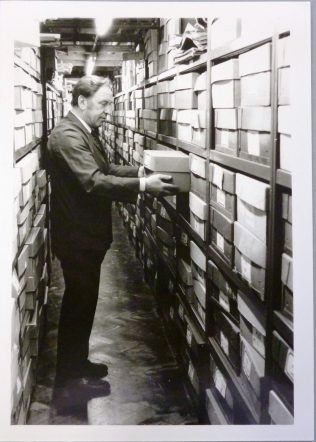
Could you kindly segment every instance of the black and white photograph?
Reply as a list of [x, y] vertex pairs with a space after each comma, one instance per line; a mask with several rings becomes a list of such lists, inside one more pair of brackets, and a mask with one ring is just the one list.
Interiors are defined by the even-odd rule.
[[1, 105], [4, 171], [0, 185], [5, 196], [1, 254], [4, 287], [1, 303], [1, 339], [3, 370], [0, 440], [15, 441], [102, 440], [243, 440], [314, 440], [314, 354], [311, 69], [311, 15], [309, 2], [189, 2], [153, 3], [91, 1], [0, 1], [1, 81], [4, 96]]

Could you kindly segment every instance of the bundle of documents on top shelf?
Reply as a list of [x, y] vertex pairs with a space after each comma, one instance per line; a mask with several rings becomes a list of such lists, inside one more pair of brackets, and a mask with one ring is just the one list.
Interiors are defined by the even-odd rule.
[[190, 23], [187, 25], [182, 37], [178, 50], [174, 56], [174, 64], [180, 64], [192, 60], [196, 58], [206, 51], [207, 47], [207, 37], [206, 22], [200, 19], [193, 25]]

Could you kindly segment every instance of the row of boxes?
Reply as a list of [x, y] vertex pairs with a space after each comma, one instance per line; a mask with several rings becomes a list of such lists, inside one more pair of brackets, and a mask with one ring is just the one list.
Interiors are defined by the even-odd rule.
[[14, 52], [16, 56], [20, 58], [27, 66], [32, 68], [35, 73], [35, 74], [40, 75], [41, 70], [40, 67], [40, 51], [38, 47], [30, 47], [27, 46], [23, 47], [15, 48]]

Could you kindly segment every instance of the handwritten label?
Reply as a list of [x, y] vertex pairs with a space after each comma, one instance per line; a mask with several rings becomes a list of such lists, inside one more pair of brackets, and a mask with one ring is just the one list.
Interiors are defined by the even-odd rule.
[[220, 190], [222, 189], [217, 188], [217, 203], [222, 206], [225, 207], [225, 200], [226, 200], [224, 191]]
[[247, 260], [242, 256], [241, 257], [241, 272], [243, 277], [250, 283], [251, 283], [251, 265], [249, 261]]
[[242, 365], [243, 371], [248, 380], [250, 380], [251, 370], [251, 361], [245, 349], [244, 351], [242, 361]]
[[287, 354], [287, 356], [285, 366], [285, 374], [289, 377], [292, 382], [294, 381], [294, 355], [292, 350], [289, 350]]
[[221, 145], [227, 147], [229, 147], [229, 131], [225, 130], [221, 130]]
[[227, 311], [230, 312], [230, 308], [229, 299], [227, 295], [225, 295], [221, 290], [219, 293], [219, 302], [222, 307]]
[[229, 356], [229, 344], [228, 340], [225, 335], [221, 332], [220, 333], [220, 343], [221, 347], [227, 356]]
[[260, 154], [260, 140], [259, 133], [249, 132], [247, 134], [247, 141], [248, 149], [248, 153], [252, 155], [259, 156]]
[[214, 164], [213, 167], [213, 182], [218, 188], [222, 189], [224, 172], [222, 168]]
[[265, 356], [265, 349], [264, 336], [254, 328], [253, 327], [252, 338], [252, 343], [254, 348], [263, 356]]
[[216, 389], [218, 390], [221, 395], [225, 398], [226, 395], [227, 383], [224, 377], [221, 372], [217, 369], [215, 371], [214, 377], [214, 381]]
[[216, 238], [216, 243], [218, 248], [224, 253], [224, 239], [222, 235], [218, 232], [217, 231]]

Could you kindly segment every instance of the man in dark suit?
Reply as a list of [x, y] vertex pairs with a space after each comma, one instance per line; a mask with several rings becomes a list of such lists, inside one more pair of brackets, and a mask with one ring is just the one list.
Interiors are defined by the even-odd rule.
[[103, 147], [98, 137], [98, 127], [102, 125], [111, 109], [113, 98], [110, 82], [95, 76], [81, 78], [73, 89], [72, 104], [73, 108], [50, 134], [47, 151], [47, 166], [51, 179], [51, 219], [52, 249], [61, 262], [65, 283], [65, 292], [63, 297], [59, 323], [56, 376], [55, 386], [61, 389], [71, 384], [84, 389], [95, 389], [106, 384], [101, 378], [107, 376], [107, 365], [89, 362], [89, 339], [93, 322], [98, 296], [101, 263], [112, 241], [111, 201], [124, 201], [135, 202], [139, 192], [145, 191], [155, 195], [169, 195], [177, 192], [177, 187], [170, 183], [172, 177], [155, 174], [145, 178], [142, 170], [135, 167], [113, 165], [108, 163]]

